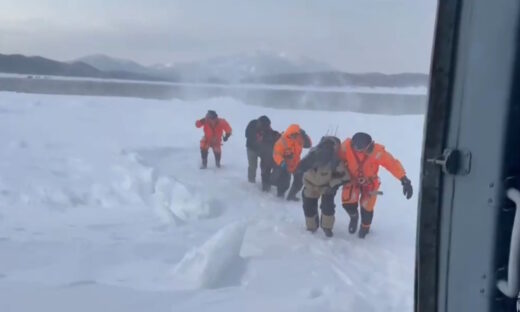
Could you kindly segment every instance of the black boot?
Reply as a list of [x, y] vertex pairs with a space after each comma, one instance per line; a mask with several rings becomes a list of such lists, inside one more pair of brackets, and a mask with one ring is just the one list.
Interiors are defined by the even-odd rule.
[[361, 208], [361, 227], [358, 234], [359, 234], [359, 238], [363, 238], [369, 233], [370, 227], [373, 217], [373, 211], [368, 211], [362, 207]]
[[326, 215], [322, 214], [321, 217], [321, 227], [323, 231], [327, 237], [332, 237], [333, 235], [332, 229], [334, 224], [335, 219], [334, 215]]
[[217, 169], [218, 168], [222, 167], [221, 166], [221, 153], [214, 152], [215, 161]]
[[202, 163], [200, 168], [202, 169], [206, 169], [207, 168], [208, 152], [207, 150], [201, 150], [201, 155]]
[[359, 238], [364, 239], [367, 234], [369, 233], [369, 229], [370, 229], [369, 227], [365, 227], [363, 224], [360, 229], [358, 234]]
[[333, 235], [333, 233], [331, 229], [326, 229], [324, 228], [322, 229], [324, 233], [326, 236], [327, 237], [332, 237]]
[[358, 215], [355, 215], [350, 217], [350, 221], [348, 227], [349, 232], [350, 234], [354, 234], [357, 230], [359, 221], [359, 219]]
[[300, 200], [295, 194], [289, 194], [286, 199], [288, 200], [286, 201], [296, 201], [296, 202]]
[[357, 210], [358, 205], [356, 204], [344, 204], [343, 206], [350, 218], [350, 221], [348, 226], [348, 230], [350, 234], [352, 234], [356, 232], [358, 227], [359, 219], [358, 208]]

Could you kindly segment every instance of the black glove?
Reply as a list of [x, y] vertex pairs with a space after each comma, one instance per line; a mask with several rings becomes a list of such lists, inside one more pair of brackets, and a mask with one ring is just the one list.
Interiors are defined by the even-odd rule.
[[412, 197], [413, 193], [413, 189], [411, 183], [411, 182], [405, 175], [402, 179], [401, 177], [401, 181], [403, 188], [403, 193], [406, 198], [409, 199]]
[[231, 135], [229, 132], [228, 134], [227, 134], [223, 137], [223, 141], [226, 142], [229, 138]]
[[198, 121], [202, 124], [206, 123], [205, 122], [205, 119], [207, 118], [203, 118]]
[[303, 147], [306, 148], [310, 148], [312, 146], [312, 142], [310, 138], [307, 134], [303, 129], [300, 129], [300, 134], [303, 140]]

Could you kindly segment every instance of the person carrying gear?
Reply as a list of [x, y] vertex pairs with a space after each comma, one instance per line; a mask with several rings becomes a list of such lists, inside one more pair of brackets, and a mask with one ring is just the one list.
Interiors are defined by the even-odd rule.
[[256, 174], [258, 163], [258, 158], [260, 158], [260, 163], [262, 186], [262, 190], [266, 192], [269, 191], [271, 186], [270, 181], [271, 173], [274, 166], [273, 156], [272, 158], [274, 143], [280, 138], [280, 133], [271, 128], [271, 122], [267, 116], [262, 116], [257, 119], [251, 120], [248, 125], [245, 131], [248, 162], [248, 181], [255, 184], [256, 178]]
[[[320, 226], [328, 238], [333, 236], [332, 230], [335, 222], [335, 206], [334, 199], [339, 187], [350, 181], [350, 176], [345, 165], [341, 160], [339, 156], [341, 146], [341, 142], [336, 136], [323, 136], [318, 145], [312, 149], [300, 162], [297, 172], [302, 172], [304, 188], [302, 193], [303, 203], [303, 209], [305, 217], [306, 229], [314, 233]], [[318, 201], [321, 196], [321, 202], [320, 206], [321, 212], [321, 223], [318, 214]]]
[[231, 135], [232, 131], [231, 127], [225, 119], [219, 118], [216, 112], [212, 110], [209, 110], [204, 118], [197, 120], [195, 124], [197, 128], [203, 127], [204, 135], [200, 142], [200, 146], [202, 162], [201, 169], [207, 169], [208, 151], [212, 147], [217, 168], [220, 168], [222, 140], [227, 141]]
[[[300, 161], [301, 152], [303, 148], [310, 148], [312, 145], [311, 139], [300, 126], [292, 123], [277, 141], [274, 146], [273, 159], [276, 165], [273, 175], [273, 179], [277, 186], [277, 197], [283, 197], [290, 185], [291, 179], [291, 174], [295, 173]], [[301, 177], [298, 181], [294, 180], [291, 190], [288, 195], [287, 200], [292, 200], [297, 201], [296, 193], [299, 189], [295, 185], [295, 183], [301, 185]]]
[[349, 231], [352, 234], [357, 231], [359, 215], [358, 212], [358, 203], [360, 203], [361, 221], [361, 227], [358, 234], [360, 238], [364, 238], [368, 234], [373, 217], [375, 203], [379, 193], [380, 181], [378, 175], [379, 166], [383, 166], [395, 177], [400, 180], [403, 187], [403, 194], [408, 199], [412, 198], [413, 190], [411, 183], [401, 163], [385, 150], [384, 146], [374, 142], [368, 133], [358, 132], [351, 138], [346, 139], [342, 145], [340, 156], [345, 163], [351, 176], [351, 182], [344, 185], [342, 195], [342, 202], [344, 208], [350, 216]]

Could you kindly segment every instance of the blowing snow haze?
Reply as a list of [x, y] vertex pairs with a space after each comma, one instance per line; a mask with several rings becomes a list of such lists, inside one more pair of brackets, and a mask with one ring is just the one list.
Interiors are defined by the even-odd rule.
[[104, 55], [90, 55], [74, 60], [86, 63], [100, 70], [107, 71], [121, 71], [141, 73], [168, 79], [180, 79], [181, 81], [198, 82], [240, 82], [251, 77], [266, 76], [290, 73], [299, 73], [332, 71], [333, 69], [330, 65], [307, 58], [291, 58], [284, 54], [265, 51], [254, 51], [256, 52], [245, 53], [216, 57], [205, 60], [182, 63], [170, 64], [155, 64], [151, 66], [144, 66], [130, 60], [115, 58]]
[[[332, 69], [347, 72], [369, 72], [398, 73], [405, 72], [424, 73], [428, 72], [436, 5], [436, 1], [374, 0], [370, 1], [348, 0], [335, 0], [312, 2], [267, 0], [254, 2], [227, 0], [215, 2], [189, 1], [143, 0], [82, 1], [48, 0], [44, 1], [26, 0], [3, 0], [0, 12], [0, 53], [11, 54], [37, 55], [61, 61], [71, 61], [87, 55], [104, 54], [143, 63], [146, 68], [129, 63], [124, 66], [132, 67], [132, 72], [148, 73], [148, 66], [162, 64], [186, 64], [190, 69], [204, 61], [204, 68], [210, 68], [226, 80], [233, 80], [247, 72], [261, 69], [241, 66], [240, 58], [233, 58], [237, 63], [232, 71], [227, 72], [226, 61], [227, 56], [240, 56], [246, 59], [258, 51], [275, 51], [273, 55], [285, 55], [294, 60], [317, 60], [315, 65], [326, 64]], [[278, 70], [291, 71], [282, 64]], [[320, 65], [319, 70], [327, 69]], [[102, 62], [98, 57], [96, 62]]]

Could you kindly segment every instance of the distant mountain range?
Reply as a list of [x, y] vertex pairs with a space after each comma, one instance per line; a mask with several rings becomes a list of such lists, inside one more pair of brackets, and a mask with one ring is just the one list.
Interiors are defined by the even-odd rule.
[[9, 73], [82, 77], [179, 82], [206, 83], [254, 83], [283, 85], [343, 86], [394, 87], [417, 86], [426, 86], [428, 82], [427, 74], [411, 73], [394, 74], [370, 73], [356, 74], [337, 71], [329, 65], [306, 58], [290, 58], [286, 55], [268, 52], [253, 52], [214, 58], [198, 62], [182, 63], [171, 65], [158, 64], [151, 66], [145, 66], [131, 60], [121, 59], [100, 54], [87, 56], [68, 62], [60, 62], [40, 57], [29, 57], [21, 55], [0, 55], [0, 72]]
[[138, 73], [142, 73], [149, 74], [151, 69], [134, 61], [130, 60], [116, 58], [101, 54], [96, 54], [94, 55], [90, 55], [79, 58], [71, 62], [80, 62], [85, 63], [98, 69], [104, 71], [122, 71]]
[[68, 63], [66, 62], [61, 62], [37, 56], [30, 57], [18, 54], [12, 55], [6, 55], [0, 54], [0, 72], [7, 73], [34, 75], [50, 75], [57, 76], [84, 77], [114, 79], [143, 80], [157, 81], [162, 79], [153, 76], [139, 73], [122, 70], [104, 71], [97, 68], [86, 63], [77, 61]]
[[295, 74], [300, 73], [322, 71], [333, 70], [333, 68], [327, 64], [319, 62], [306, 58], [290, 58], [284, 54], [273, 53], [262, 51], [237, 54], [228, 56], [213, 58], [199, 62], [182, 63], [172, 67], [173, 70], [177, 71], [183, 80], [196, 81], [211, 79], [218, 79], [234, 83], [240, 82], [253, 77], [291, 73]]

